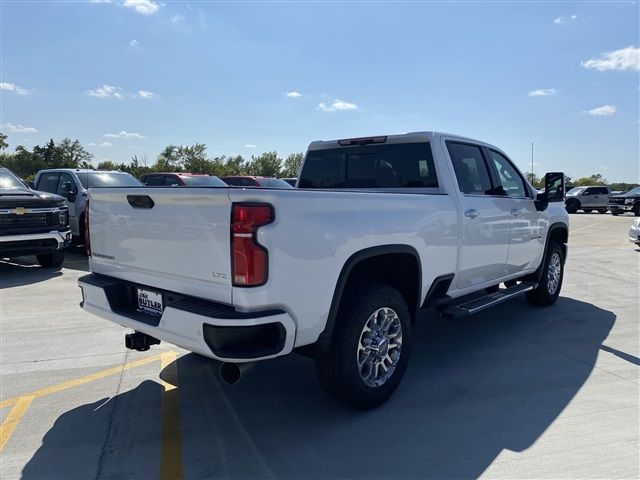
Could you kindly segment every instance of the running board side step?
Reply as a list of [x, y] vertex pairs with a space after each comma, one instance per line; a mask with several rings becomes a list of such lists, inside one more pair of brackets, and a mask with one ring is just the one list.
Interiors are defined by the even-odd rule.
[[526, 281], [491, 294], [462, 303], [450, 306], [442, 314], [443, 318], [456, 319], [477, 313], [488, 308], [499, 304], [525, 292], [530, 291], [537, 287], [537, 282]]

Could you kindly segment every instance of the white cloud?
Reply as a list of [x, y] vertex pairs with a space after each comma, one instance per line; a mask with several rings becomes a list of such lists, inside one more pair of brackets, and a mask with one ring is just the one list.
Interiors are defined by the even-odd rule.
[[112, 0], [90, 0], [90, 3], [112, 3]]
[[123, 97], [121, 93], [121, 88], [114, 86], [105, 84], [95, 89], [85, 91], [90, 96], [101, 98], [113, 98], [122, 99]]
[[183, 21], [184, 21], [185, 18], [184, 15], [176, 14], [170, 17], [170, 21], [173, 23], [179, 23]]
[[136, 40], [134, 39], [130, 41], [129, 40], [129, 45], [133, 47], [137, 46], [140, 43]]
[[355, 103], [347, 102], [337, 99], [329, 104], [322, 102], [318, 105], [318, 109], [325, 112], [343, 111], [352, 110], [357, 110], [359, 107]]
[[20, 124], [16, 124], [6, 123], [5, 122], [4, 127], [5, 128], [12, 133], [37, 133], [36, 129], [32, 127], [27, 127]]
[[245, 144], [244, 147], [247, 148], [256, 148], [256, 145], [254, 144]]
[[572, 15], [565, 17], [566, 16], [561, 16], [554, 19], [554, 24], [559, 25], [563, 25], [566, 23], [577, 20], [577, 19], [579, 15], [577, 14], [572, 14]]
[[533, 97], [548, 96], [555, 95], [559, 92], [557, 90], [553, 88], [548, 88], [550, 89], [538, 89], [530, 91], [528, 94], [529, 97]]
[[138, 133], [134, 132], [128, 132], [123, 130], [117, 133], [108, 133], [103, 135], [104, 137], [109, 138], [127, 139], [132, 138], [136, 138], [140, 139], [145, 138], [144, 136]]
[[11, 91], [19, 95], [29, 95], [33, 92], [32, 90], [28, 90], [15, 84], [7, 82], [0, 82], [0, 90], [4, 90]]
[[302, 96], [302, 94], [297, 91], [290, 91], [286, 93], [286, 96], [289, 98], [297, 98]]
[[156, 13], [161, 6], [153, 0], [125, 0], [122, 6], [133, 9], [138, 13], [145, 15], [151, 15]]
[[151, 99], [156, 96], [154, 92], [143, 90], [139, 90], [138, 92], [138, 96], [141, 98], [146, 99]]
[[588, 69], [595, 69], [599, 71], [614, 70], [631, 70], [640, 71], [640, 48], [630, 46], [625, 48], [600, 54], [599, 57], [590, 59], [586, 61], [581, 61], [581, 66]]
[[616, 107], [611, 105], [602, 105], [604, 106], [597, 107], [590, 110], [583, 111], [582, 113], [594, 116], [610, 116], [616, 113]]
[[113, 145], [111, 142], [105, 141], [98, 144], [98, 147], [107, 148], [112, 147]]

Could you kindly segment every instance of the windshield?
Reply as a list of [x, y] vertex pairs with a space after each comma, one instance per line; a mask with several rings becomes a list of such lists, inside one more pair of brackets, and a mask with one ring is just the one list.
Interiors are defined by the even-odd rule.
[[215, 176], [201, 175], [196, 176], [180, 176], [186, 186], [214, 186], [227, 187], [228, 185], [217, 177]]
[[577, 187], [573, 188], [567, 192], [567, 195], [575, 195], [580, 193], [585, 190], [586, 187]]
[[640, 195], [640, 187], [636, 187], [626, 193], [625, 195]]
[[131, 175], [127, 173], [111, 172], [77, 172], [77, 175], [84, 188], [96, 188], [141, 186], [142, 184]]
[[273, 178], [257, 178], [258, 183], [263, 187], [272, 188], [278, 188], [289, 189], [294, 188], [290, 184], [285, 181], [281, 179]]
[[25, 188], [25, 186], [20, 180], [20, 179], [7, 169], [2, 168], [4, 169], [0, 169], [0, 188], [6, 189], [10, 189]]

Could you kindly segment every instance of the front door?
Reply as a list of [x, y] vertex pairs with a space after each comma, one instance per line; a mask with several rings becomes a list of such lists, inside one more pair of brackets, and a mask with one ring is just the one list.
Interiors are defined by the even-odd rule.
[[462, 200], [462, 236], [461, 240], [457, 284], [457, 288], [462, 289], [494, 280], [501, 276], [507, 259], [509, 240], [509, 212], [500, 206], [492, 195], [494, 187], [491, 182], [487, 162], [480, 146], [454, 141], [446, 141], [446, 146], [454, 168]]
[[534, 199], [524, 179], [508, 158], [493, 149], [488, 149], [487, 154], [490, 159], [489, 163], [492, 170], [494, 183], [498, 184], [498, 193], [503, 196], [495, 198], [496, 203], [510, 217], [509, 228], [509, 249], [508, 256], [504, 271], [504, 276], [535, 268], [539, 262], [541, 253], [544, 249], [544, 243], [543, 232], [546, 226], [541, 223], [541, 216], [536, 208]]

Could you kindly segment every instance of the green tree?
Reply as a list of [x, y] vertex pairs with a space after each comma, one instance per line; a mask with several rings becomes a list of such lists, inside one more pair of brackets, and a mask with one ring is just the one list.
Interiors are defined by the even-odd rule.
[[8, 147], [8, 143], [6, 142], [7, 138], [7, 135], [1, 132], [0, 133], [0, 150], [3, 150], [7, 148]]
[[278, 156], [276, 151], [266, 152], [257, 157], [252, 156], [252, 158], [247, 167], [247, 173], [250, 175], [275, 177], [279, 176], [282, 168], [282, 160]]
[[587, 177], [582, 177], [574, 180], [572, 184], [575, 186], [604, 185], [608, 184], [607, 183], [606, 179], [600, 174], [593, 174]]
[[163, 150], [157, 159], [156, 163], [152, 167], [153, 171], [162, 171], [171, 172], [182, 171], [182, 168], [180, 164], [179, 149], [180, 147], [173, 145], [169, 145]]
[[98, 170], [119, 170], [120, 166], [114, 162], [109, 160], [105, 160], [105, 161], [100, 162], [97, 167]]
[[283, 168], [281, 174], [282, 177], [293, 177], [297, 178], [299, 174], [302, 163], [304, 158], [304, 154], [300, 152], [296, 153], [292, 153], [285, 159]]

